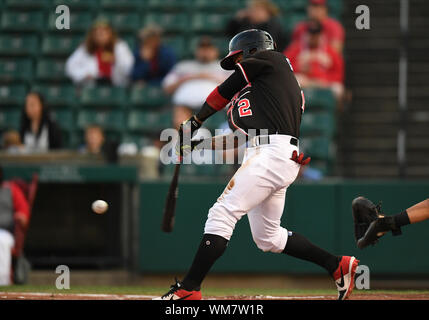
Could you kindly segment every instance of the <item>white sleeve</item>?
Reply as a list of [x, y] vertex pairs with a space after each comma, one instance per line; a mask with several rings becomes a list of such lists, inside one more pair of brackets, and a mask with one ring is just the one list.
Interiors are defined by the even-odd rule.
[[85, 48], [82, 45], [77, 48], [67, 60], [65, 66], [65, 72], [67, 76], [71, 78], [73, 82], [78, 83], [84, 80], [87, 76], [91, 76], [95, 78], [97, 77], [97, 69], [93, 67], [92, 57], [86, 52]]
[[115, 71], [119, 73], [120, 75], [124, 77], [128, 77], [130, 75], [134, 62], [134, 57], [127, 43], [123, 41], [121, 41], [116, 44], [115, 49]]
[[181, 66], [182, 63], [179, 63], [175, 65], [171, 70], [165, 77], [162, 82], [162, 87], [165, 88], [171, 85], [172, 85], [180, 79], [180, 69], [182, 69]]

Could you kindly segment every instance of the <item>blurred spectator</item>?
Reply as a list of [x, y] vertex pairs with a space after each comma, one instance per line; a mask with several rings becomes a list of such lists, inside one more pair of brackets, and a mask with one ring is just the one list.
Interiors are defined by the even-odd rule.
[[60, 129], [57, 125], [51, 118], [47, 108], [44, 104], [43, 96], [40, 93], [34, 92], [27, 93], [25, 106], [21, 116], [20, 138], [28, 152], [45, 152], [54, 149], [58, 149], [62, 147], [62, 138]]
[[237, 12], [236, 16], [227, 24], [226, 34], [230, 37], [232, 37], [238, 33], [245, 30], [254, 28], [263, 30], [269, 32], [273, 37], [280, 52], [284, 50], [288, 42], [287, 37], [283, 30], [283, 28], [277, 18], [279, 11], [278, 7], [270, 0], [252, 0], [248, 2], [247, 7]]
[[134, 53], [134, 65], [132, 70], [131, 77], [134, 82], [154, 84], [159, 86], [163, 79], [172, 68], [176, 62], [176, 55], [172, 49], [162, 43], [162, 29], [155, 25], [149, 25], [139, 32], [139, 46]]
[[[309, 20], [316, 20], [322, 24], [323, 28], [323, 36], [333, 49], [340, 53], [341, 53], [344, 45], [345, 33], [343, 26], [336, 20], [328, 16], [328, 8], [325, 0], [309, 0], [307, 10]], [[297, 41], [304, 41], [307, 33], [308, 24], [305, 22], [300, 22], [295, 28], [292, 35], [292, 42]]]
[[86, 128], [85, 133], [85, 145], [81, 148], [81, 152], [86, 154], [95, 155], [101, 155], [110, 163], [116, 163], [118, 160], [118, 153], [117, 151], [118, 147], [117, 143], [106, 140], [103, 129], [97, 125], [91, 125]]
[[12, 182], [7, 181], [3, 181], [3, 171], [1, 166], [0, 168], [0, 285], [9, 285], [11, 282], [12, 250], [15, 244], [14, 235], [17, 229], [26, 229], [28, 225], [30, 213], [29, 209], [29, 205], [27, 200], [19, 187]]
[[313, 20], [307, 23], [305, 41], [294, 41], [284, 53], [290, 60], [296, 76], [300, 84], [304, 88], [313, 87], [330, 88], [338, 100], [342, 97], [344, 90], [343, 82], [344, 74], [344, 64], [342, 56], [335, 51], [324, 39], [322, 35], [322, 26], [317, 20]]
[[220, 66], [218, 58], [219, 54], [218, 50], [209, 37], [202, 37], [199, 41], [195, 50], [195, 60], [189, 60], [180, 62], [174, 66], [163, 82], [163, 87], [166, 93], [173, 95], [172, 100], [174, 107], [174, 112], [173, 121], [176, 128], [184, 121], [192, 115], [192, 110], [199, 109], [207, 97], [213, 89], [227, 78], [231, 72], [223, 70]]
[[108, 23], [101, 21], [95, 23], [88, 33], [85, 42], [76, 49], [68, 59], [65, 66], [66, 74], [72, 79], [75, 84], [93, 84], [94, 82], [112, 84], [116, 86], [127, 86], [129, 77], [134, 60], [134, 58], [126, 42], [119, 39], [116, 33]]
[[9, 130], [4, 133], [2, 138], [3, 142], [3, 148], [7, 153], [12, 154], [20, 154], [25, 152], [25, 146], [22, 144], [20, 136], [18, 131], [14, 130]]

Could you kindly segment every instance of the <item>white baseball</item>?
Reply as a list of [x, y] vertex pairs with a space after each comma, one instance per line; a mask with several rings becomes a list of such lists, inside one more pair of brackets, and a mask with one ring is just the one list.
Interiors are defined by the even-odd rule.
[[100, 214], [101, 214], [105, 213], [108, 209], [108, 205], [106, 201], [102, 200], [97, 200], [92, 203], [92, 209], [95, 213]]

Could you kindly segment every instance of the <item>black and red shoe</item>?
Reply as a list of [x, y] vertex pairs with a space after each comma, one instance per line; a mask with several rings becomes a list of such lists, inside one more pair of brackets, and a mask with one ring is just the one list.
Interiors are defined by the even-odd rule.
[[176, 279], [176, 283], [170, 287], [170, 289], [167, 293], [162, 296], [158, 298], [153, 299], [155, 300], [201, 300], [202, 298], [201, 291], [188, 291], [182, 288], [182, 286], [180, 282]]
[[343, 256], [340, 261], [339, 265], [335, 272], [334, 271], [333, 276], [338, 292], [338, 300], [344, 300], [348, 298], [351, 294], [354, 288], [354, 282], [355, 278], [356, 270], [358, 266], [359, 262], [355, 257]]

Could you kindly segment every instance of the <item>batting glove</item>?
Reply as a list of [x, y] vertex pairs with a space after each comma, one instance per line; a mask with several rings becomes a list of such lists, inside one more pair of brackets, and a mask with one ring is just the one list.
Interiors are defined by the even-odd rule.
[[299, 157], [297, 151], [293, 151], [292, 157], [290, 159], [301, 165], [306, 165], [310, 162], [311, 158], [309, 157], [308, 156], [305, 160], [304, 158], [304, 154], [302, 153], [300, 153]]

